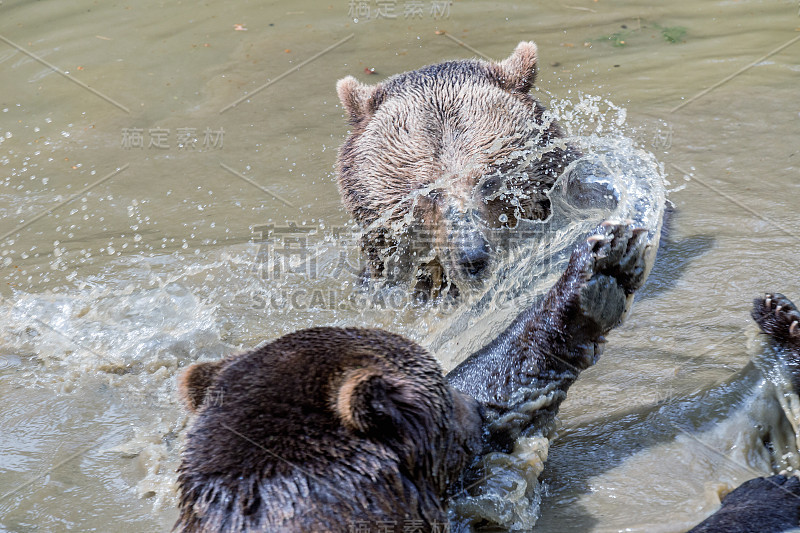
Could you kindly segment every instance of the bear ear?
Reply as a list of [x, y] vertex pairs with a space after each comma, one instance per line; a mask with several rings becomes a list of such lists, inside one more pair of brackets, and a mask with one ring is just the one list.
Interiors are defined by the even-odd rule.
[[403, 388], [408, 386], [385, 374], [382, 370], [374, 368], [360, 368], [347, 373], [335, 394], [335, 411], [344, 426], [361, 433], [367, 433], [379, 430], [381, 435], [388, 436], [387, 432], [392, 433], [391, 428], [399, 426], [403, 418], [398, 400], [403, 396]]
[[350, 117], [356, 121], [360, 120], [371, 114], [374, 110], [372, 109], [371, 100], [377, 90], [377, 86], [369, 86], [361, 83], [352, 76], [347, 76], [337, 82], [336, 89], [340, 100]]
[[499, 63], [498, 65], [502, 73], [502, 83], [505, 89], [514, 92], [520, 92], [525, 93], [529, 92], [535, 81], [537, 70], [537, 47], [535, 43], [531, 41], [527, 42], [523, 41], [518, 44], [511, 56]]
[[190, 366], [183, 372], [179, 378], [178, 385], [179, 396], [187, 408], [192, 412], [196, 412], [203, 403], [208, 389], [212, 384], [222, 367], [223, 361], [211, 362], [198, 363]]

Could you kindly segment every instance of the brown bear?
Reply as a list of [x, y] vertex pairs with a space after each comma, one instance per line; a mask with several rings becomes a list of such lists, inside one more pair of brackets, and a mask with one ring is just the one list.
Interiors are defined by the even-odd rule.
[[[777, 475], [756, 478], [746, 482], [725, 497], [719, 510], [688, 533], [777, 533], [800, 528], [800, 479], [795, 475]], [[755, 300], [751, 315], [764, 333], [768, 334], [776, 342], [784, 356], [795, 391], [800, 391], [800, 312], [790, 300], [781, 294], [775, 293]]]
[[189, 434], [179, 474], [181, 490], [181, 516], [177, 530], [190, 532], [279, 531], [344, 532], [355, 528], [358, 522], [397, 520], [446, 525], [446, 491], [480, 450], [481, 420], [478, 402], [447, 384], [436, 361], [423, 348], [400, 336], [376, 329], [313, 328], [289, 334], [254, 352], [216, 363], [196, 364], [185, 373], [180, 387], [188, 407], [201, 413]]
[[564, 141], [561, 128], [529, 92], [537, 75], [537, 48], [533, 42], [521, 42], [509, 58], [497, 63], [477, 60], [449, 61], [391, 77], [377, 85], [367, 86], [348, 75], [337, 83], [337, 93], [350, 119], [350, 130], [337, 158], [338, 184], [343, 203], [365, 233], [361, 243], [368, 260], [368, 276], [410, 280], [416, 271], [421, 286], [435, 291], [453, 281], [456, 287], [475, 285], [488, 276], [493, 259], [508, 240], [504, 235], [521, 220], [545, 220], [551, 212], [548, 193], [567, 166], [579, 156], [579, 152]]
[[[566, 272], [540, 302], [520, 315], [496, 340], [474, 354], [445, 377], [435, 359], [424, 349], [403, 337], [376, 329], [315, 328], [291, 333], [259, 349], [220, 361], [193, 365], [181, 376], [180, 389], [185, 402], [198, 415], [188, 433], [179, 471], [180, 515], [174, 530], [186, 532], [343, 532], [379, 528], [383, 531], [446, 531], [449, 523], [448, 508], [453, 491], [465, 489], [464, 477], [485, 453], [507, 450], [515, 438], [551, 421], [572, 382], [599, 357], [605, 334], [619, 323], [646, 274], [647, 233], [629, 226], [605, 224], [572, 254]], [[548, 390], [549, 402], [541, 401], [543, 388]]]

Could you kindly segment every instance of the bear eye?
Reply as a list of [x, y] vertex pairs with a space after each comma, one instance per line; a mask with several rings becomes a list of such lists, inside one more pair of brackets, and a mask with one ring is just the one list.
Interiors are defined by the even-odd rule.
[[489, 178], [485, 180], [481, 186], [481, 190], [484, 194], [488, 193], [492, 193], [498, 189], [500, 185], [500, 181], [501, 181], [499, 177], [492, 177], [494, 178]]
[[441, 199], [442, 197], [442, 191], [438, 189], [435, 189], [430, 191], [425, 195], [432, 201], [437, 201]]

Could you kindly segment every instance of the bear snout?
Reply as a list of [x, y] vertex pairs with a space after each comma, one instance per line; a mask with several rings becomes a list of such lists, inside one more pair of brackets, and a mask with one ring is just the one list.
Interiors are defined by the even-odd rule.
[[473, 235], [471, 240], [460, 249], [458, 255], [458, 266], [462, 273], [469, 278], [482, 279], [486, 274], [491, 261], [490, 251], [488, 243], [483, 236], [479, 235]]
[[447, 253], [450, 257], [450, 264], [457, 270], [455, 277], [470, 281], [478, 281], [485, 278], [491, 265], [491, 246], [482, 230], [485, 225], [482, 214], [475, 209], [470, 209], [465, 213], [451, 207], [445, 213], [445, 218], [449, 227]]

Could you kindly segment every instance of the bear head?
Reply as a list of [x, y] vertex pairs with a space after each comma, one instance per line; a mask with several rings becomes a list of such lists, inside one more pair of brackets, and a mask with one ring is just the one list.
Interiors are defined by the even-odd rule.
[[[578, 157], [578, 152], [563, 141], [560, 127], [529, 93], [537, 74], [537, 48], [533, 42], [521, 42], [509, 58], [497, 63], [477, 60], [451, 61], [400, 74], [371, 87], [349, 76], [337, 82], [337, 93], [350, 118], [350, 131], [337, 156], [338, 185], [344, 204], [364, 231], [363, 247], [369, 259], [370, 275], [392, 277], [407, 274], [410, 266], [425, 264], [433, 277], [445, 276], [459, 285], [479, 283], [489, 276], [493, 260], [503, 245], [502, 230], [516, 227], [520, 219], [544, 220], [550, 215], [549, 191], [569, 163]], [[387, 271], [389, 256], [398, 262]]]
[[436, 361], [428, 352], [407, 339], [381, 330], [317, 328], [291, 333], [257, 350], [217, 362], [194, 364], [182, 374], [179, 385], [182, 399], [198, 415], [188, 434], [179, 470], [180, 514], [175, 530], [196, 532], [243, 531], [346, 531], [361, 522], [394, 522], [400, 532], [404, 524], [445, 524], [447, 491], [480, 449], [482, 416], [478, 402], [448, 386]]

